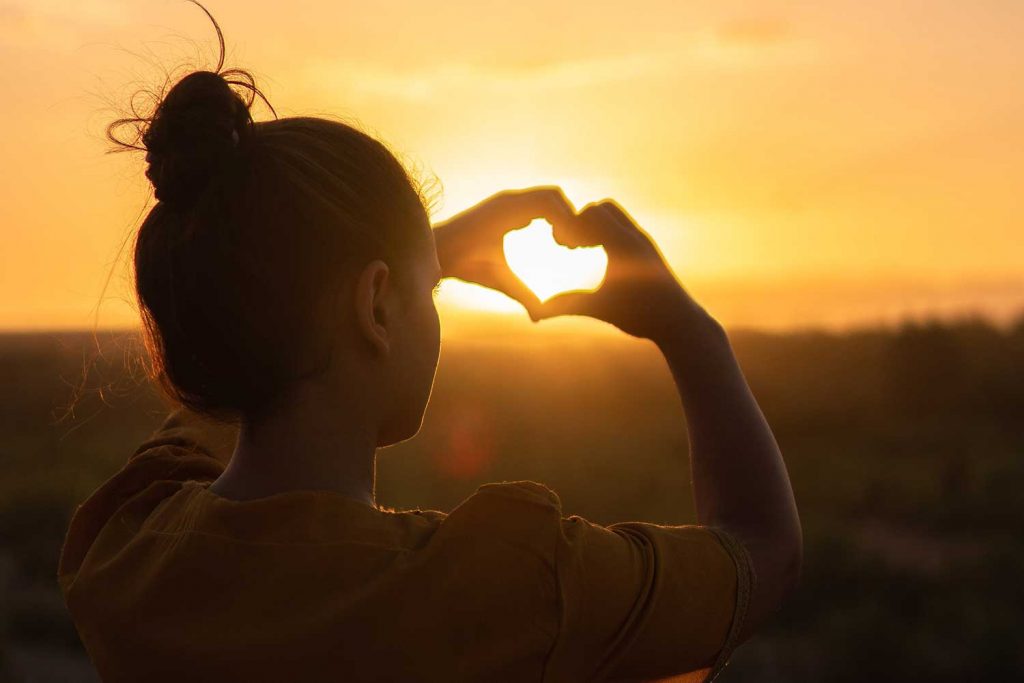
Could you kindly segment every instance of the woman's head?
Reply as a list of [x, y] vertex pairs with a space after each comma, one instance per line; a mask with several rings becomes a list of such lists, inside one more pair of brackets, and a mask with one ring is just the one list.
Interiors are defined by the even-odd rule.
[[[193, 409], [220, 419], [261, 420], [279, 408], [297, 382], [334, 381], [343, 391], [346, 383], [372, 382], [393, 399], [382, 426], [387, 443], [409, 437], [418, 429], [436, 367], [439, 333], [432, 295], [439, 271], [427, 212], [418, 189], [402, 165], [380, 142], [343, 123], [322, 118], [296, 117], [253, 122], [248, 102], [235, 90], [240, 86], [258, 94], [250, 75], [238, 70], [223, 72], [195, 71], [180, 80], [160, 100], [152, 116], [117, 121], [108, 130], [113, 141], [147, 151], [148, 171], [158, 201], [139, 228], [134, 253], [136, 291], [155, 377], [171, 396]], [[123, 124], [135, 124], [141, 146], [121, 142], [113, 133]], [[350, 386], [356, 395], [365, 388]]]

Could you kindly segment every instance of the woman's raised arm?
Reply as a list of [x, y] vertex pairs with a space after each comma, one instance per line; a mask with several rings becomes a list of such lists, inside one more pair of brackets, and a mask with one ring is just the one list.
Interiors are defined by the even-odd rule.
[[802, 556], [802, 535], [796, 505], [783, 458], [771, 430], [749, 388], [722, 327], [690, 297], [676, 279], [651, 238], [614, 202], [607, 201], [585, 207], [577, 221], [555, 225], [554, 238], [569, 247], [602, 244], [610, 257], [603, 285], [596, 292], [571, 292], [556, 296], [542, 305], [540, 318], [566, 314], [588, 315], [613, 324], [627, 333], [654, 341], [665, 356], [676, 383], [688, 425], [693, 486], [698, 523], [727, 530], [741, 542], [751, 559], [756, 578], [741, 639], [747, 637], [782, 601], [798, 582]]

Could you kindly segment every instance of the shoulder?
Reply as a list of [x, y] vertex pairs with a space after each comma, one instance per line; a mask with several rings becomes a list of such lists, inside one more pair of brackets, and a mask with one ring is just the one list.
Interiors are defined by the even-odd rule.
[[[128, 543], [132, 534], [149, 514], [166, 500], [180, 491], [183, 483], [189, 481], [214, 481], [222, 472], [230, 456], [236, 434], [232, 427], [216, 425], [183, 408], [172, 412], [152, 434], [132, 452], [125, 464], [72, 511], [58, 563], [58, 572], [62, 585], [68, 586], [83, 564], [87, 555], [107, 528], [109, 542], [103, 549], [111, 551]], [[114, 533], [124, 535], [113, 541]]]
[[129, 458], [129, 462], [154, 454], [163, 455], [173, 453], [206, 456], [216, 461], [223, 467], [229, 462], [238, 438], [238, 426], [230, 424], [219, 423], [199, 415], [183, 407], [179, 407], [171, 412], [162, 423], [134, 452]]
[[482, 496], [486, 498], [497, 497], [527, 504], [533, 504], [555, 509], [561, 512], [562, 506], [561, 501], [557, 493], [544, 484], [529, 480], [516, 480], [512, 481], [493, 482], [480, 485], [476, 490], [474, 497]]
[[526, 480], [487, 483], [479, 486], [474, 492], [449, 512], [438, 530], [441, 538], [472, 537], [487, 544], [514, 545], [521, 549], [530, 548], [536, 554], [544, 555], [549, 561], [553, 558], [560, 532], [561, 504], [558, 495], [544, 484]]

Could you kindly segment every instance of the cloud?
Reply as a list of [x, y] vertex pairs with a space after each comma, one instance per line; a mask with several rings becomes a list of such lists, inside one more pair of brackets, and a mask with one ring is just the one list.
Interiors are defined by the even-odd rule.
[[696, 59], [725, 68], [752, 69], [804, 63], [815, 59], [817, 51], [811, 41], [797, 33], [792, 24], [787, 19], [771, 17], [751, 17], [736, 19], [721, 23], [706, 31], [694, 41], [692, 54]]
[[364, 95], [407, 100], [423, 100], [467, 90], [496, 94], [539, 93], [608, 84], [650, 75], [669, 63], [664, 56], [640, 53], [575, 60], [559, 60], [532, 66], [486, 66], [468, 63], [449, 63], [414, 69], [395, 69], [372, 64], [342, 63], [321, 60], [311, 63], [304, 71], [306, 80], [320, 86], [337, 87]]
[[26, 20], [46, 19], [86, 25], [104, 25], [108, 26], [124, 24], [127, 16], [127, 5], [119, 0], [85, 0], [78, 2], [72, 2], [57, 0], [26, 0], [10, 1], [0, 4], [0, 22], [7, 18]]
[[92, 0], [77, 2], [54, 0], [19, 0], [0, 3], [0, 45], [19, 47], [65, 50], [74, 50], [96, 30], [113, 28], [126, 25], [128, 21], [128, 6], [120, 0]]
[[780, 18], [749, 18], [734, 20], [680, 35], [674, 48], [578, 58], [553, 59], [538, 63], [481, 64], [463, 61], [406, 67], [367, 62], [320, 59], [308, 61], [301, 71], [307, 84], [316, 88], [340, 89], [349, 96], [412, 101], [425, 101], [462, 92], [473, 92], [494, 95], [538, 95], [553, 91], [561, 92], [677, 74], [688, 68], [756, 69], [805, 62], [815, 57], [816, 51], [810, 41], [796, 34], [788, 21]]
[[761, 18], [750, 18], [736, 19], [719, 24], [714, 30], [715, 37], [722, 45], [752, 47], [762, 47], [774, 45], [794, 38], [791, 24], [782, 18]]

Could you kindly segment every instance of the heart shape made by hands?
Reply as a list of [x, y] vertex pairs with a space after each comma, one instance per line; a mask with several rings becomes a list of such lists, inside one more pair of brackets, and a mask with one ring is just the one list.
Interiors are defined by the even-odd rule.
[[604, 277], [608, 261], [606, 252], [601, 246], [569, 248], [557, 243], [553, 237], [551, 224], [542, 219], [532, 221], [527, 227], [506, 233], [503, 244], [505, 258], [511, 270], [543, 301], [565, 291], [597, 289]]

